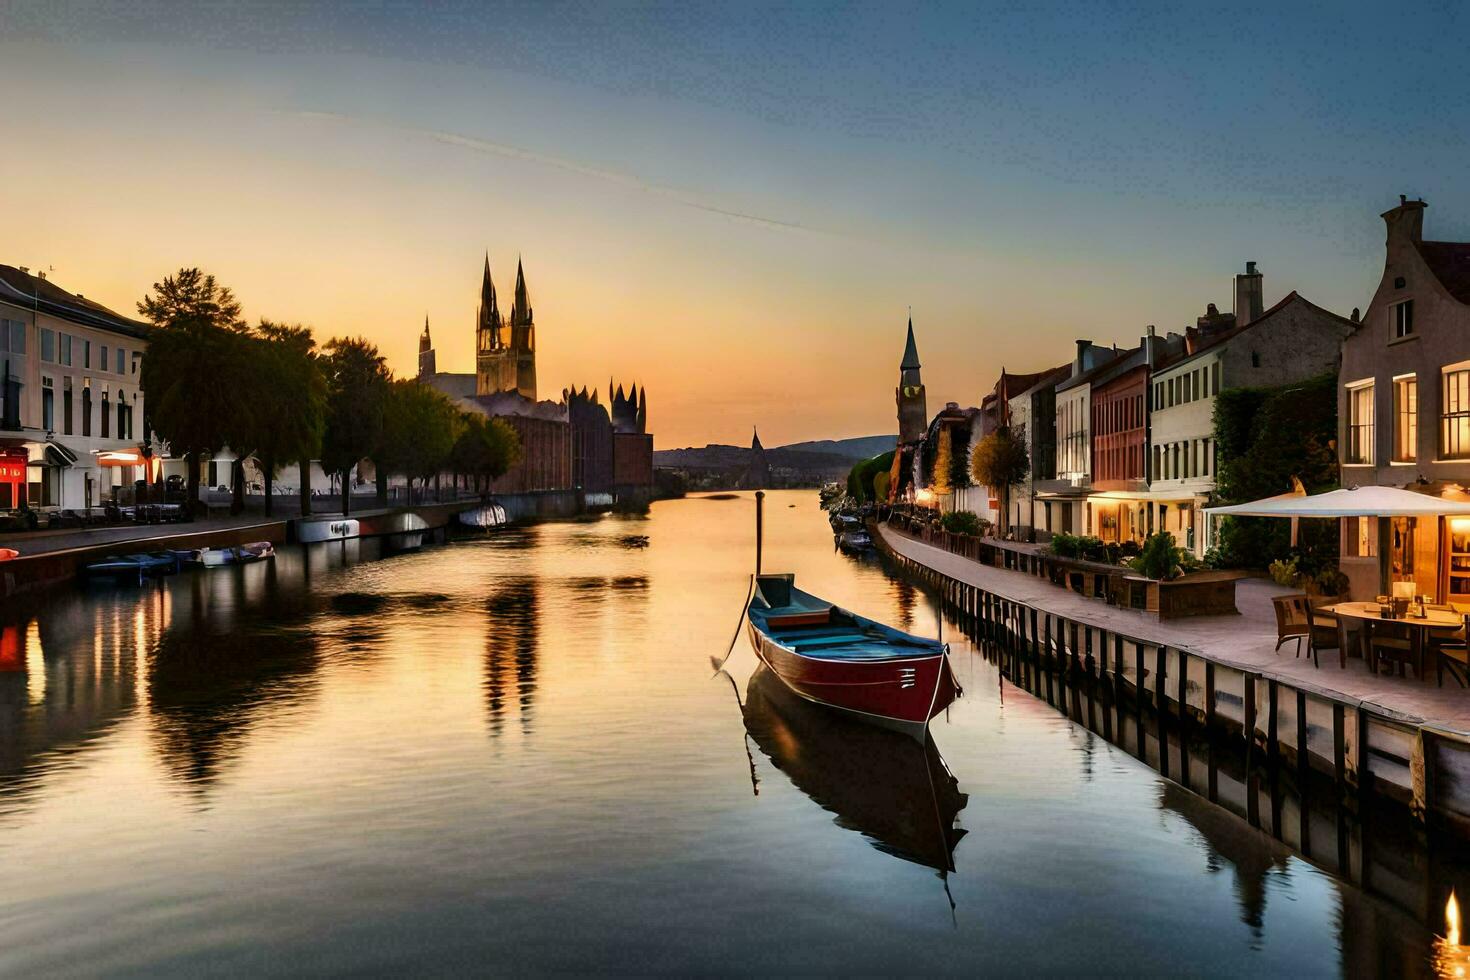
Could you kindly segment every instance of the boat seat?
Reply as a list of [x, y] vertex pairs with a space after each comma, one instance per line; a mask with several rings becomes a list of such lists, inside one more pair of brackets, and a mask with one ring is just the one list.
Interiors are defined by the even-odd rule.
[[774, 615], [768, 615], [766, 619], [767, 625], [773, 629], [826, 625], [831, 623], [832, 610], [830, 606], [822, 609]]

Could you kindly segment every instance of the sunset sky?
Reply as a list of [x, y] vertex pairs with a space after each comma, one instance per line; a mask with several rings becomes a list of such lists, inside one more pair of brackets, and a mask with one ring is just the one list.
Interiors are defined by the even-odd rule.
[[0, 3], [0, 89], [6, 96], [0, 167], [5, 232], [0, 263], [50, 270], [55, 282], [127, 313], [153, 281], [183, 265], [200, 265], [236, 289], [248, 315], [310, 323], [320, 339], [350, 332], [376, 341], [399, 373], [411, 373], [423, 317], [430, 317], [441, 370], [471, 370], [473, 315], [485, 251], [506, 298], [522, 255], [538, 323], [538, 373], [545, 396], [568, 384], [604, 387], [608, 378], [648, 385], [650, 424], [660, 448], [747, 440], [753, 423], [767, 445], [895, 431], [893, 387], [911, 305], [932, 411], [948, 400], [974, 405], [1000, 368], [1035, 371], [1068, 360], [1074, 337], [1134, 344], [1147, 323], [1178, 330], [1212, 301], [1229, 310], [1231, 275], [1250, 258], [1262, 267], [1268, 304], [1293, 289], [1340, 314], [1367, 303], [1383, 258], [1381, 213], [1405, 193], [1428, 200], [1427, 237], [1470, 239], [1470, 92], [1461, 71], [1470, 18], [1455, 9], [1411, 15], [1383, 6], [1234, 5], [1223, 14], [1124, 4], [1059, 4], [1048, 14], [1002, 6], [519, 5], [496, 10], [477, 3], [373, 6], [20, 2]]

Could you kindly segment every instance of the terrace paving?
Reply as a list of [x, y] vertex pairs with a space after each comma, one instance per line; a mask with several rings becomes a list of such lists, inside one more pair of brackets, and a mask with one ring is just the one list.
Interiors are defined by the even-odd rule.
[[[1361, 658], [1350, 656], [1342, 670], [1337, 650], [1322, 651], [1320, 670], [1306, 657], [1296, 658], [1294, 640], [1273, 653], [1277, 633], [1271, 597], [1294, 591], [1263, 579], [1249, 578], [1237, 582], [1237, 615], [1206, 616], [1164, 621], [1142, 611], [1120, 608], [1081, 595], [1031, 574], [986, 565], [921, 541], [890, 526], [881, 525], [876, 529], [891, 550], [950, 578], [1011, 600], [1076, 621], [1150, 642], [1168, 645], [1225, 664], [1258, 672], [1312, 692], [1350, 702], [1363, 702], [1406, 720], [1470, 734], [1470, 692], [1447, 676], [1444, 688], [1436, 686], [1431, 668], [1428, 680], [1382, 675], [1371, 673]], [[1008, 549], [1025, 550], [1025, 546], [1007, 544]]]

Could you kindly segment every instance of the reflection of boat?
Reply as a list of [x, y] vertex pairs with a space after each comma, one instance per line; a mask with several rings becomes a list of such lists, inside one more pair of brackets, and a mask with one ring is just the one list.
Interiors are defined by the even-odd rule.
[[864, 553], [872, 549], [873, 545], [871, 538], [865, 530], [846, 530], [837, 535], [837, 544], [840, 549], [849, 554], [859, 554]]
[[742, 709], [747, 731], [762, 753], [814, 802], [835, 814], [837, 825], [862, 834], [878, 850], [943, 872], [954, 871], [953, 850], [967, 831], [953, 824], [968, 800], [929, 737], [922, 744], [897, 733], [868, 726], [822, 710], [790, 694], [770, 671], [761, 667], [752, 675]]
[[763, 662], [794, 692], [807, 699], [853, 713], [867, 721], [923, 737], [928, 721], [959, 695], [959, 687], [950, 668], [944, 643], [907, 634], [854, 614], [794, 587], [793, 574], [759, 575], [748, 609], [751, 642]]

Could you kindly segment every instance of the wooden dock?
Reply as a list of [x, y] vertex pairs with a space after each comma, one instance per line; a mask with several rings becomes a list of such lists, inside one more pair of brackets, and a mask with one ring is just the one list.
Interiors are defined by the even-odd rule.
[[882, 551], [907, 571], [932, 585], [961, 616], [972, 620], [982, 638], [1015, 646], [1025, 655], [1113, 685], [1181, 723], [1242, 736], [1248, 755], [1307, 767], [1332, 777], [1346, 792], [1380, 794], [1408, 805], [1419, 819], [1433, 819], [1470, 831], [1470, 689], [1373, 674], [1353, 657], [1342, 670], [1335, 652], [1316, 669], [1307, 658], [1296, 659], [1290, 643], [1273, 653], [1276, 636], [1270, 597], [1286, 590], [1260, 580], [1243, 580], [1237, 593], [1241, 614], [1161, 622], [1142, 612], [1110, 606], [1028, 573], [990, 565], [920, 540], [887, 525], [873, 525], [871, 534]]

